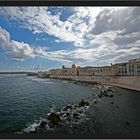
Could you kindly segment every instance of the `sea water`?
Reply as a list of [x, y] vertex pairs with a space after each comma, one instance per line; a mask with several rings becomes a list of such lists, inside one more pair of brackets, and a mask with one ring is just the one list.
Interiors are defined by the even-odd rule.
[[[1, 74], [0, 77], [0, 133], [12, 133], [19, 132], [22, 130], [27, 130], [27, 128], [30, 128], [29, 132], [37, 126], [39, 121], [43, 119], [47, 119], [47, 114], [51, 112], [52, 109], [56, 111], [61, 109], [69, 104], [77, 104], [83, 99], [89, 101], [94, 100], [95, 96], [101, 91], [95, 86], [86, 86], [82, 84], [74, 84], [74, 82], [69, 82], [67, 81], [43, 78], [43, 79], [33, 76], [29, 76], [17, 74]], [[118, 88], [114, 87], [113, 98], [104, 97], [96, 104], [90, 105], [88, 109], [87, 108], [83, 115], [83, 120], [76, 123], [67, 123], [60, 126], [52, 129], [51, 132], [74, 133], [85, 133], [100, 134], [119, 133], [123, 134], [130, 133], [140, 133], [140, 108], [139, 110], [140, 102], [140, 92]], [[47, 134], [49, 132], [47, 128], [46, 130]]]

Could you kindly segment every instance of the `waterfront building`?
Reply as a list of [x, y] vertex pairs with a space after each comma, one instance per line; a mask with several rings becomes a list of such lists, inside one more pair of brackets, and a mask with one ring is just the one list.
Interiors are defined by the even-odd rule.
[[129, 62], [115, 64], [116, 68], [117, 66], [118, 71], [117, 75], [120, 76], [140, 76], [140, 59], [133, 59], [131, 60], [127, 61]]
[[140, 59], [131, 59], [133, 60], [129, 60], [127, 65], [128, 73], [129, 76], [140, 76]]
[[62, 69], [52, 69], [46, 72], [45, 71], [46, 75], [50, 74], [48, 75], [65, 76], [140, 76], [140, 58], [138, 59], [134, 59], [127, 61], [129, 62], [121, 63], [114, 64], [112, 65], [111, 63], [111, 66], [93, 67], [89, 66], [83, 67], [77, 66], [74, 64], [72, 64], [71, 68], [66, 68], [63, 64]]
[[111, 66], [116, 68], [116, 75], [119, 76], [126, 76], [128, 73], [126, 65], [128, 63], [118, 63]]
[[76, 68], [76, 65], [74, 64], [70, 67], [74, 69]]

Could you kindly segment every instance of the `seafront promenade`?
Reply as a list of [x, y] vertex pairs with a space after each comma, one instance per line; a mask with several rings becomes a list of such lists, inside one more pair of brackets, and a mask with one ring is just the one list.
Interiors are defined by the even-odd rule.
[[98, 83], [103, 84], [116, 86], [129, 89], [140, 91], [140, 58], [136, 59], [132, 59], [127, 62], [112, 64], [109, 66], [102, 66], [98, 67], [88, 66], [85, 67], [77, 66], [74, 64], [71, 65], [71, 67], [66, 67], [63, 65], [61, 69], [53, 69], [46, 71], [42, 72], [38, 72], [38, 76], [40, 77], [44, 77], [58, 79], [71, 80], [85, 82]]
[[50, 75], [50, 78], [58, 79], [71, 80], [85, 82], [89, 82], [98, 83], [102, 84], [115, 86], [119, 87], [133, 90], [140, 91], [140, 76], [132, 76], [134, 77], [130, 76], [62, 76]]

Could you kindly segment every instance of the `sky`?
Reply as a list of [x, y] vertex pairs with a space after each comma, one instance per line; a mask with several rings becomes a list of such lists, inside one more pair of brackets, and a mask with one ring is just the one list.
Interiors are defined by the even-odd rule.
[[0, 71], [28, 71], [48, 70], [54, 68], [61, 68], [63, 64], [67, 67], [71, 67], [73, 63], [79, 66], [103, 66], [112, 64], [120, 62], [124, 62], [134, 58], [140, 58], [140, 7], [57, 7], [53, 6], [49, 7], [44, 7], [0, 7]]

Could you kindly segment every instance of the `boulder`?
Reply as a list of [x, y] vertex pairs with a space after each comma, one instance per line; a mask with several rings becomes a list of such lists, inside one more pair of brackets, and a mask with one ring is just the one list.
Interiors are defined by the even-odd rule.
[[42, 128], [46, 126], [47, 122], [46, 121], [42, 121], [40, 124], [41, 129]]
[[77, 104], [73, 107], [77, 108], [79, 106]]
[[79, 114], [77, 113], [73, 113], [73, 117], [76, 119], [79, 119]]
[[131, 124], [127, 121], [126, 124], [128, 126]]
[[54, 124], [58, 124], [61, 120], [59, 115], [55, 113], [51, 113], [48, 117], [48, 121], [49, 119], [51, 123]]
[[66, 113], [67, 118], [69, 115], [70, 117], [70, 113]]
[[68, 109], [72, 109], [72, 105], [68, 105], [62, 109], [64, 110], [62, 111], [67, 111]]
[[104, 96], [108, 97], [109, 95], [108, 94], [104, 94]]
[[110, 99], [111, 98], [115, 96], [112, 94], [109, 95]]
[[80, 119], [79, 116], [75, 116], [77, 117], [73, 117], [76, 119]]
[[78, 113], [82, 114], [84, 112], [81, 110], [79, 110]]
[[104, 95], [101, 94], [99, 94], [98, 97], [100, 98]]
[[66, 109], [72, 109], [72, 105], [68, 105], [67, 104]]
[[113, 100], [111, 103], [112, 104], [114, 104]]
[[67, 111], [67, 108], [65, 106], [62, 111]]
[[106, 94], [108, 93], [104, 94], [104, 96], [112, 98], [113, 97], [115, 96], [112, 94]]
[[95, 99], [94, 103], [97, 104], [98, 103]]
[[79, 107], [89, 106], [89, 104], [86, 100], [85, 102], [83, 99], [79, 102], [78, 106], [79, 104]]
[[60, 113], [60, 116], [62, 116], [66, 113]]
[[80, 115], [77, 113], [73, 113], [74, 118], [75, 117]]
[[117, 108], [119, 108], [118, 104], [116, 107]]
[[70, 123], [71, 119], [70, 118], [67, 119]]
[[112, 89], [110, 88], [108, 88], [107, 91], [112, 92]]

